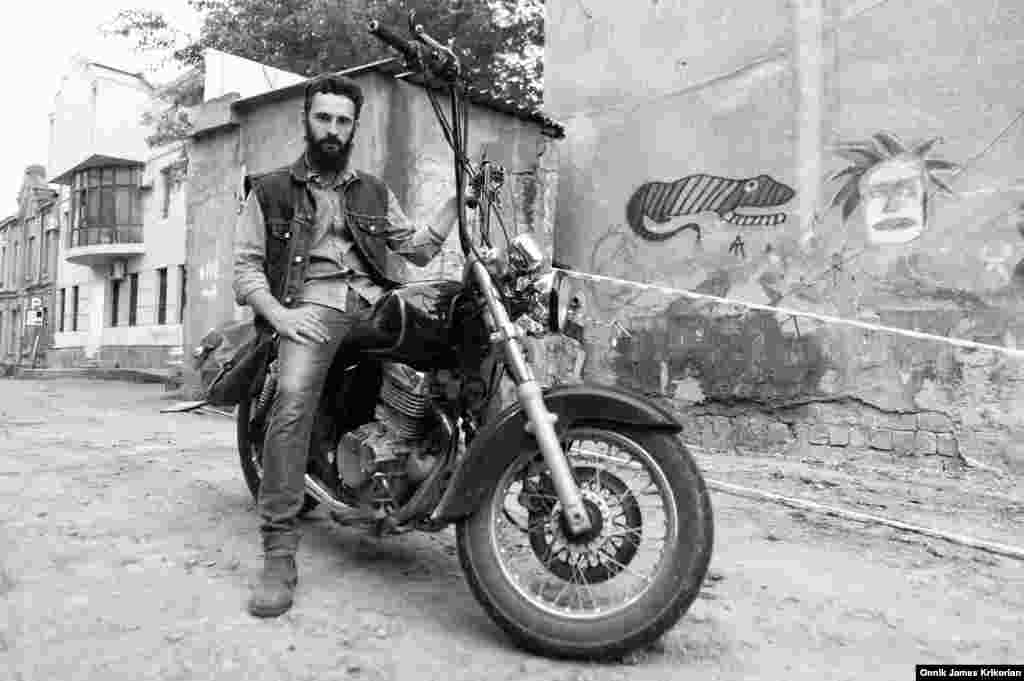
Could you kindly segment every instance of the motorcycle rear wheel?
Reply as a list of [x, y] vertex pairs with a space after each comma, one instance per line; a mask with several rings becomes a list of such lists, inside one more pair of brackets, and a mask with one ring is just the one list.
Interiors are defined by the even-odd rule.
[[[570, 538], [560, 522], [560, 509], [552, 486], [543, 484], [546, 468], [538, 450], [525, 452], [505, 471], [494, 490], [474, 514], [457, 525], [458, 555], [472, 592], [494, 621], [522, 648], [543, 656], [597, 659], [619, 658], [656, 640], [682, 617], [698, 594], [710, 560], [713, 540], [712, 511], [706, 485], [690, 453], [676, 436], [661, 432], [594, 427], [572, 427], [565, 435], [568, 458], [592, 518], [599, 517], [594, 534], [584, 540]], [[646, 557], [642, 542], [656, 542], [659, 532], [665, 542], [650, 576], [640, 575]], [[646, 472], [651, 483], [640, 489], [622, 478], [628, 474], [611, 472], [610, 461], [625, 463], [624, 470]], [[579, 442], [601, 443], [624, 450], [629, 459], [576, 448]], [[521, 503], [526, 498], [542, 499], [524, 512], [525, 521], [516, 521], [508, 506], [510, 497]], [[665, 506], [664, 519], [642, 507], [654, 487]], [[619, 598], [617, 585], [639, 576], [646, 580], [638, 593]], [[516, 561], [529, 562], [534, 558], [538, 564], [521, 576], [512, 567]], [[574, 609], [571, 592], [565, 604], [560, 598], [571, 589], [576, 589], [579, 608]], [[517, 533], [530, 536], [524, 547], [515, 548]], [[516, 484], [522, 485], [517, 497], [509, 492]], [[542, 480], [540, 485], [530, 483], [531, 476]]]
[[[241, 467], [245, 481], [254, 501], [258, 501], [262, 470], [259, 464], [262, 447], [262, 437], [253, 437], [250, 416], [252, 403], [250, 399], [245, 399], [237, 405], [236, 414], [236, 429], [237, 445]], [[310, 495], [306, 494], [299, 515], [304, 516], [317, 507], [318, 501]]]

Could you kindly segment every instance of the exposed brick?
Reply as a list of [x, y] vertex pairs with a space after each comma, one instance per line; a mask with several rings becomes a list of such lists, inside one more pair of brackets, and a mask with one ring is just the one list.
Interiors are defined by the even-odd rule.
[[936, 435], [930, 431], [918, 430], [915, 436], [915, 450], [917, 454], [926, 455], [936, 454]]
[[856, 426], [850, 429], [850, 437], [849, 446], [855, 448], [862, 448], [866, 446], [868, 442], [868, 434], [865, 428], [858, 426]]
[[918, 415], [918, 427], [922, 430], [930, 431], [938, 433], [947, 433], [952, 432], [952, 422], [950, 418], [944, 414], [932, 412], [925, 412]]
[[782, 423], [773, 423], [768, 426], [766, 433], [766, 437], [768, 441], [774, 444], [783, 444], [789, 441], [793, 435], [788, 426]]
[[939, 455], [949, 457], [957, 457], [959, 453], [959, 449], [957, 440], [955, 436], [950, 434], [940, 434], [936, 436], [936, 450]]
[[850, 428], [843, 426], [837, 426], [833, 425], [828, 427], [829, 435], [829, 443], [833, 446], [840, 446], [844, 447], [848, 445], [850, 441]]
[[723, 444], [727, 442], [730, 439], [733, 429], [732, 421], [728, 417], [722, 416], [713, 416], [714, 424], [714, 431], [716, 435]]
[[876, 449], [886, 451], [892, 450], [893, 446], [893, 435], [892, 431], [878, 428], [873, 428], [870, 434], [870, 447]]
[[910, 414], [887, 414], [882, 420], [885, 426], [895, 431], [914, 431], [918, 428], [916, 412]]
[[829, 444], [829, 426], [817, 424], [811, 427], [809, 435], [809, 440], [810, 444], [819, 445], [825, 445]]
[[915, 452], [915, 439], [916, 433], [912, 431], [893, 431], [893, 451], [897, 454], [908, 454]]

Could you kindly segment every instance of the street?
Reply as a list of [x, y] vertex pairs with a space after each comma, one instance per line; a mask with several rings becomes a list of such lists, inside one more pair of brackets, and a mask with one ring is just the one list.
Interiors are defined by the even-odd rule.
[[[402, 680], [406, 679], [592, 681], [695, 679], [835, 679], [911, 680], [915, 663], [1024, 663], [1024, 565], [1021, 561], [936, 539], [713, 492], [716, 537], [709, 577], [699, 598], [680, 623], [655, 646], [615, 665], [540, 660], [514, 648], [473, 599], [460, 571], [451, 531], [376, 539], [333, 525], [319, 509], [305, 522], [295, 607], [280, 619], [263, 621], [244, 612], [248, 589], [261, 563], [258, 519], [238, 466], [233, 421], [214, 413], [159, 414], [168, 401], [162, 386], [108, 381], [0, 379], [0, 669], [13, 681], [188, 679]], [[951, 477], [935, 471], [906, 474], [820, 463], [701, 454], [707, 476], [846, 507], [1019, 546], [1024, 545], [1024, 498], [1016, 481], [978, 470]]]

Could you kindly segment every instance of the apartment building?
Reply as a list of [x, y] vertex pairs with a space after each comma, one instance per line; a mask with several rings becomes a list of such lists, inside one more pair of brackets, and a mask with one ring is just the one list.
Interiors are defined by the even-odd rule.
[[61, 84], [50, 120], [49, 183], [57, 188], [50, 213], [60, 230], [52, 303], [52, 347], [47, 357], [50, 367], [96, 366], [128, 368], [164, 368], [169, 357], [181, 349], [181, 330], [186, 297], [184, 180], [188, 169], [186, 149], [182, 141], [151, 148], [146, 139], [152, 131], [142, 117], [161, 105], [154, 97], [154, 88], [142, 76], [77, 57]]
[[45, 170], [40, 164], [27, 167], [18, 194], [18, 212], [0, 222], [0, 366], [44, 364], [53, 339], [53, 329], [50, 318], [53, 307], [53, 289], [58, 258], [58, 222], [54, 212], [56, 193], [45, 183]]

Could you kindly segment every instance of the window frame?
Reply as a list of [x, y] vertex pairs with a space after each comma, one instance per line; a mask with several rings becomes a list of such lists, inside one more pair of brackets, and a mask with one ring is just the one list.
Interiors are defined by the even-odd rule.
[[74, 285], [72, 288], [72, 332], [78, 332], [78, 317], [80, 298], [80, 290], [79, 285]]
[[136, 243], [141, 241], [141, 236], [136, 237], [133, 232], [143, 226], [143, 208], [141, 198], [142, 166], [98, 166], [78, 171], [72, 176], [70, 209], [71, 223], [68, 230], [68, 247], [72, 248], [110, 242]]
[[157, 300], [156, 321], [157, 325], [167, 325], [167, 319], [168, 267], [157, 268]]
[[138, 316], [137, 314], [138, 310], [139, 275], [136, 271], [128, 275], [129, 283], [129, 298], [128, 321], [128, 326], [131, 327], [137, 326]]
[[122, 280], [120, 279], [111, 279], [111, 305], [110, 328], [114, 328], [118, 327], [119, 318], [120, 291]]

